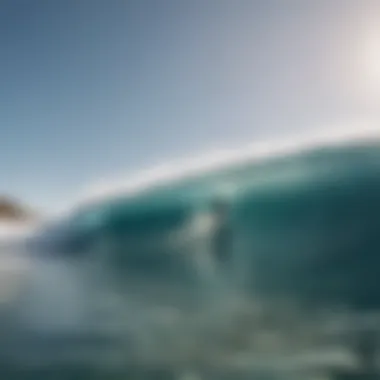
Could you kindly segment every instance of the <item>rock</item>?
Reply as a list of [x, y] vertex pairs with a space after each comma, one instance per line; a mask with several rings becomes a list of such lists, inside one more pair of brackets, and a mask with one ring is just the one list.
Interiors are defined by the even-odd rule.
[[19, 202], [7, 196], [0, 196], [0, 220], [9, 221], [23, 221], [33, 219], [36, 217], [35, 213], [30, 209]]

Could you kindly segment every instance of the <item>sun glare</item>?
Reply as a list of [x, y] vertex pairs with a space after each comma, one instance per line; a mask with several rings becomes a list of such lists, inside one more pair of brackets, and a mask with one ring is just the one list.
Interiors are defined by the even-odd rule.
[[365, 28], [365, 32], [361, 44], [359, 54], [359, 61], [361, 61], [361, 75], [363, 82], [365, 92], [372, 100], [377, 102], [380, 98], [380, 18], [371, 17], [366, 23]]

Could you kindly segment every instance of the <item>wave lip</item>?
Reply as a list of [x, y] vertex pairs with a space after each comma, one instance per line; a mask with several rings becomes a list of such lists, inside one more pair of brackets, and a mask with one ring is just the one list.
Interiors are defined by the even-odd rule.
[[340, 127], [332, 126], [316, 133], [310, 133], [273, 140], [255, 142], [244, 147], [216, 150], [186, 158], [164, 163], [124, 176], [117, 180], [104, 180], [88, 189], [82, 197], [75, 203], [81, 205], [97, 203], [120, 195], [131, 197], [147, 190], [153, 189], [164, 184], [168, 185], [201, 175], [215, 172], [239, 165], [258, 162], [274, 157], [284, 156], [324, 147], [339, 147], [347, 145], [367, 143], [373, 144], [375, 140], [380, 142], [380, 129], [376, 125], [361, 123], [354, 123]]

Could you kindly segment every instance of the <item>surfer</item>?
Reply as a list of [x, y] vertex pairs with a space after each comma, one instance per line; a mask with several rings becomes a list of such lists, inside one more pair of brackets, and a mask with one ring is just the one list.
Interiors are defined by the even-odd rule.
[[210, 202], [206, 211], [195, 213], [179, 231], [172, 237], [172, 241], [176, 246], [176, 252], [187, 252], [184, 256], [188, 262], [194, 269], [200, 279], [202, 284], [212, 288], [219, 288], [225, 281], [231, 265], [232, 228], [230, 222], [230, 208], [228, 203], [223, 199], [217, 198]]
[[229, 205], [222, 200], [218, 199], [211, 204], [211, 213], [213, 221], [213, 226], [210, 238], [211, 251], [210, 253], [219, 271], [225, 272], [229, 265], [231, 265], [230, 261], [231, 257], [232, 234], [232, 230], [229, 218]]

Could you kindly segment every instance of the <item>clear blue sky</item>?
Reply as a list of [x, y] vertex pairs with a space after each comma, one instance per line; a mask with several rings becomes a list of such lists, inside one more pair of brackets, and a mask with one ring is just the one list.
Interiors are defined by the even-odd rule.
[[163, 160], [218, 146], [235, 145], [265, 136], [294, 131], [356, 113], [365, 112], [370, 91], [360, 73], [364, 66], [362, 49], [368, 19], [380, 14], [369, 1], [331, 0], [306, 1], [299, 0], [11, 0], [2, 0], [0, 4], [0, 37], [1, 59], [0, 82], [0, 193], [11, 194], [37, 207], [51, 207], [70, 197], [91, 181], [115, 173], [122, 173]]

